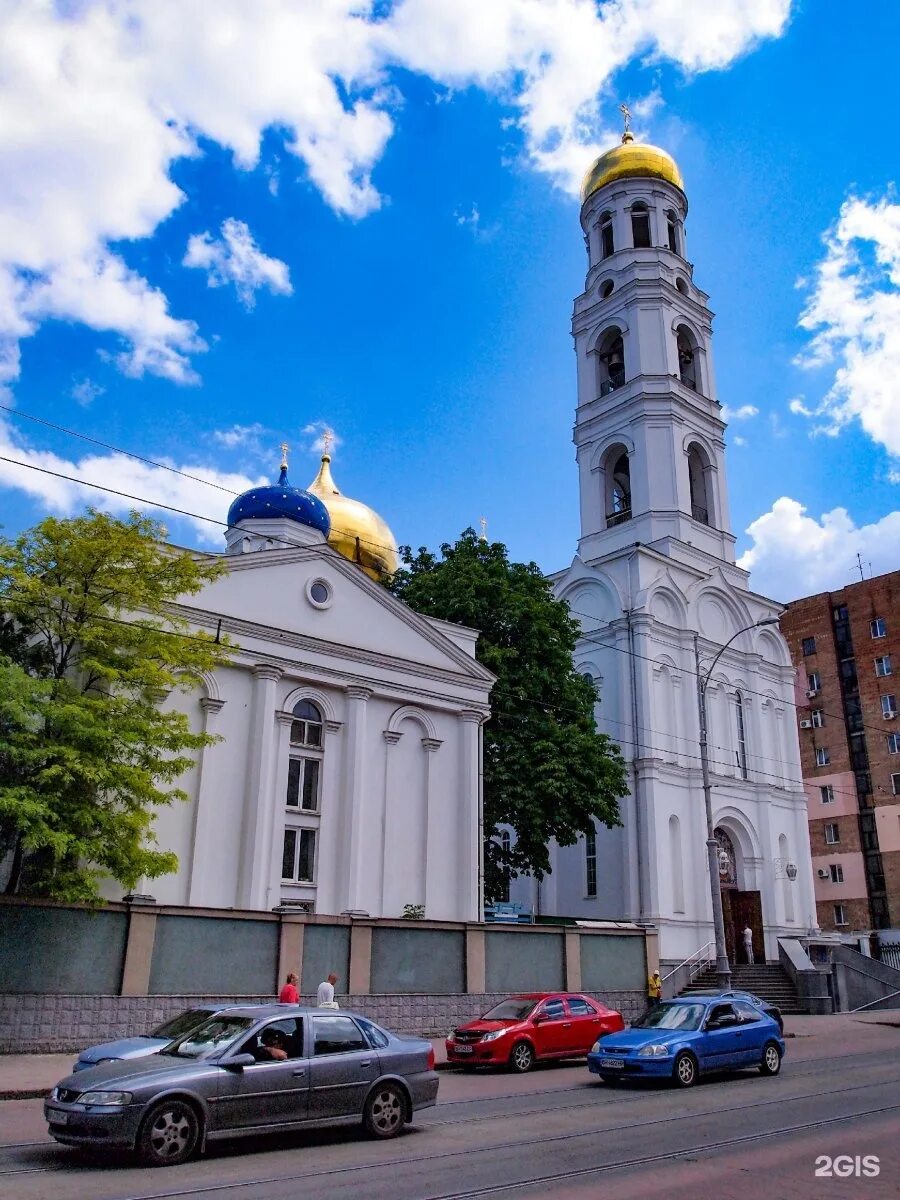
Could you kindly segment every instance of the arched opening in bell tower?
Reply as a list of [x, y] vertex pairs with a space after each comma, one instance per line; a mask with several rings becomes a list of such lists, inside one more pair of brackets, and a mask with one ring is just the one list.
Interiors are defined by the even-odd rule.
[[601, 397], [624, 385], [625, 381], [624, 346], [622, 332], [616, 327], [612, 327], [602, 336], [597, 347], [599, 383], [599, 393]]
[[694, 520], [705, 525], [713, 525], [713, 516], [709, 480], [711, 465], [705, 450], [698, 443], [692, 443], [688, 449], [688, 468], [690, 489], [691, 515]]
[[695, 391], [700, 391], [700, 378], [696, 338], [686, 325], [679, 325], [676, 331], [679, 372], [681, 380], [685, 385]]
[[633, 244], [635, 248], [651, 248], [650, 219], [648, 206], [643, 201], [636, 201], [631, 208], [631, 217]]
[[603, 478], [606, 528], [612, 528], [631, 519], [632, 513], [632, 504], [629, 453], [624, 445], [618, 444], [609, 448], [604, 457]]
[[604, 259], [612, 256], [615, 250], [614, 242], [613, 215], [610, 211], [605, 211], [600, 215], [599, 222], [601, 257]]
[[667, 233], [667, 238], [668, 248], [673, 252], [682, 256], [680, 223], [677, 214], [674, 210], [671, 209], [666, 211]]

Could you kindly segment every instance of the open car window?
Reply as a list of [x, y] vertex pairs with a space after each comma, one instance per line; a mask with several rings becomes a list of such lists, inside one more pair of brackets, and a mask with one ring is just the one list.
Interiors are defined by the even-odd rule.
[[236, 1048], [236, 1053], [250, 1053], [259, 1062], [285, 1061], [304, 1057], [305, 1051], [303, 1035], [303, 1018], [280, 1018], [270, 1021], [247, 1038]]

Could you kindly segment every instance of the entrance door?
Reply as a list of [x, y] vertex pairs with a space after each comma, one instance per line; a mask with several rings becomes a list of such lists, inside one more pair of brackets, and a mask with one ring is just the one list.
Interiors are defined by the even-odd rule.
[[733, 947], [730, 951], [733, 961], [747, 964], [748, 958], [744, 944], [743, 931], [748, 926], [752, 930], [754, 959], [757, 964], [765, 962], [765, 954], [760, 891], [735, 891], [731, 893], [732, 933], [731, 938]]

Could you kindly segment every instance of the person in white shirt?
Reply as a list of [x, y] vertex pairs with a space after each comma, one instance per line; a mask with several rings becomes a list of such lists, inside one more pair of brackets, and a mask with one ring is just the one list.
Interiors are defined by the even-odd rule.
[[748, 925], [743, 931], [743, 938], [747, 962], [750, 966], [754, 964], [753, 933], [751, 929]]
[[324, 1008], [337, 1008], [338, 1006], [334, 998], [335, 994], [334, 986], [337, 981], [337, 975], [331, 971], [328, 976], [326, 981], [321, 982], [317, 990], [317, 1006]]

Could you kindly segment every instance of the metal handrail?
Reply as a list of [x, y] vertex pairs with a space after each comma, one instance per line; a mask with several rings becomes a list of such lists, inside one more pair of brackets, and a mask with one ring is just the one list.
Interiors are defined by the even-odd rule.
[[[875, 1005], [894, 998], [900, 995], [900, 989], [850, 1010], [851, 1013], [860, 1012]], [[874, 976], [867, 975], [868, 978], [874, 978]]]
[[[715, 947], [715, 943], [710, 941], [698, 950], [694, 952], [665, 975], [661, 979], [665, 981], [684, 967], [691, 963], [694, 958], [698, 960], [693, 966], [697, 968], [708, 965], [713, 961], [714, 955], [708, 952], [712, 949], [714, 951]], [[692, 968], [690, 972], [691, 980], [697, 972]], [[701, 959], [702, 954], [706, 956]]]

